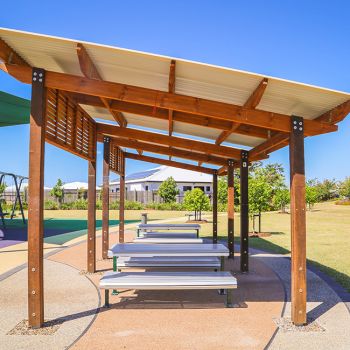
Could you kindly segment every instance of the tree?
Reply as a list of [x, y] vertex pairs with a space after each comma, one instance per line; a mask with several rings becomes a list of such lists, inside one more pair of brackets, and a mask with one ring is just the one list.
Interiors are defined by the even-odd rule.
[[194, 211], [195, 213], [195, 220], [201, 220], [201, 212], [204, 210], [210, 210], [210, 200], [200, 188], [195, 188], [190, 191], [186, 191], [185, 194], [183, 203], [186, 209], [190, 211]]
[[227, 204], [227, 194], [228, 196], [227, 190], [228, 186], [227, 185], [227, 178], [226, 176], [224, 177], [219, 177], [218, 182], [218, 203], [221, 204]]
[[329, 180], [330, 179], [326, 179], [322, 181], [324, 182], [317, 182], [315, 186], [318, 193], [318, 200], [321, 201], [326, 201], [334, 198], [338, 196], [338, 185], [335, 179]]
[[309, 207], [309, 210], [311, 210], [314, 205], [318, 200], [319, 198], [319, 194], [317, 189], [315, 186], [311, 186], [308, 184], [306, 184], [305, 193], [305, 198], [306, 202]]
[[59, 206], [60, 207], [62, 203], [64, 194], [63, 188], [63, 184], [61, 179], [58, 179], [55, 185], [50, 192], [50, 195], [54, 197], [58, 202]]
[[282, 189], [280, 189], [276, 191], [275, 196], [274, 194], [273, 202], [275, 206], [276, 207], [280, 208], [282, 213], [285, 213], [286, 211], [286, 207], [290, 202], [290, 193], [288, 189], [286, 188]]
[[340, 184], [340, 195], [345, 197], [349, 199], [350, 199], [350, 177], [346, 177], [344, 181]]
[[158, 193], [165, 203], [170, 203], [175, 202], [176, 198], [176, 197], [179, 193], [179, 188], [178, 190], [177, 185], [173, 177], [170, 177], [163, 181], [159, 187], [158, 192]]
[[248, 193], [249, 211], [254, 221], [254, 214], [258, 213], [259, 217], [259, 233], [261, 230], [261, 212], [266, 211], [270, 209], [270, 203], [272, 192], [272, 188], [265, 180], [264, 176], [254, 176], [249, 179]]

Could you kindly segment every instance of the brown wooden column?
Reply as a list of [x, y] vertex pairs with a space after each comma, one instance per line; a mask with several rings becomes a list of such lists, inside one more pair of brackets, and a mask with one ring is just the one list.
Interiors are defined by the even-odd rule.
[[228, 242], [229, 254], [229, 258], [234, 258], [234, 161], [230, 159], [229, 161], [228, 159], [228, 169], [227, 167], [228, 175], [228, 200], [227, 204], [228, 224]]
[[94, 273], [96, 269], [96, 161], [94, 160], [88, 162], [88, 232], [87, 255], [87, 272]]
[[240, 266], [241, 272], [249, 272], [249, 234], [248, 197], [248, 152], [241, 150], [240, 173]]
[[28, 222], [28, 314], [29, 326], [35, 328], [41, 327], [44, 321], [44, 297], [43, 274], [43, 235], [44, 185], [44, 165], [45, 143], [45, 125], [46, 103], [45, 71], [37, 68], [33, 68], [32, 75], [32, 89], [31, 104], [30, 127], [29, 164], [29, 199]]
[[295, 325], [302, 325], [307, 322], [306, 309], [307, 288], [306, 283], [306, 216], [305, 193], [305, 177], [304, 154], [304, 125], [303, 118], [292, 116], [292, 122], [290, 140], [290, 177], [291, 199], [291, 284], [292, 320]]
[[103, 168], [103, 176], [102, 211], [102, 259], [108, 259], [109, 239], [109, 185], [110, 163], [110, 138], [105, 136], [104, 139], [104, 145]]
[[124, 216], [125, 192], [125, 159], [123, 155], [122, 160], [122, 171], [120, 175], [120, 193], [119, 214], [119, 241], [120, 243], [124, 243]]
[[213, 175], [213, 189], [212, 200], [213, 220], [213, 242], [214, 244], [217, 243], [217, 229], [218, 221], [217, 204], [218, 178], [217, 173], [216, 171]]

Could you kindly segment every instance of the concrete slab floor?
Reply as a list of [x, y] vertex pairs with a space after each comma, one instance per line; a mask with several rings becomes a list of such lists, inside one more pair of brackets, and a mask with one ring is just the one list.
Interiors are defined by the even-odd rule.
[[[234, 298], [237, 308], [227, 309], [224, 305], [225, 297], [212, 290], [202, 291], [125, 291], [117, 296], [111, 296], [112, 309], [101, 309], [96, 319], [83, 337], [74, 345], [72, 349], [86, 349], [93, 344], [94, 349], [116, 348], [121, 349], [236, 349], [263, 349], [272, 336], [276, 328], [273, 318], [280, 317], [284, 303], [284, 291], [282, 283], [272, 270], [258, 261], [252, 261], [251, 273], [243, 275], [239, 273], [238, 258], [227, 262], [226, 269], [233, 271], [238, 278], [239, 288], [234, 291]], [[82, 243], [51, 256], [50, 260], [63, 261], [84, 271], [86, 263], [85, 259], [86, 245]], [[100, 272], [88, 276], [97, 284], [101, 276], [101, 272], [111, 268], [112, 260], [105, 261], [98, 259], [97, 267]], [[101, 252], [101, 241], [97, 240], [97, 252]], [[127, 234], [128, 240], [132, 240], [133, 234]]]

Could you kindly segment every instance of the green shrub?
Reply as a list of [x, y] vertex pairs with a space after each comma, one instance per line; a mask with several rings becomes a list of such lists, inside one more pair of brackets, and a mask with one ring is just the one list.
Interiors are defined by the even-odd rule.
[[58, 203], [54, 201], [50, 200], [46, 200], [48, 201], [45, 201], [44, 206], [45, 210], [58, 210]]
[[62, 202], [61, 207], [60, 209], [65, 210], [72, 210], [73, 208], [73, 202], [69, 202], [71, 203], [63, 203]]
[[112, 201], [114, 202], [110, 202], [109, 207], [111, 210], [118, 210], [119, 208], [119, 201]]
[[78, 210], [87, 210], [88, 206], [88, 203], [86, 199], [80, 199], [76, 200], [76, 201], [72, 203], [72, 208]]
[[140, 210], [144, 209], [144, 207], [142, 203], [135, 201], [130, 201], [126, 200], [124, 206], [125, 210]]
[[99, 198], [96, 202], [96, 209], [98, 210], [102, 210], [102, 202]]
[[224, 203], [218, 203], [217, 208], [218, 212], [227, 212], [227, 203], [223, 204]]

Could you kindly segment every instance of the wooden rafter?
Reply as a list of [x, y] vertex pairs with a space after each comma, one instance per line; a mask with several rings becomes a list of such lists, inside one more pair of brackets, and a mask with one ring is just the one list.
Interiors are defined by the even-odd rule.
[[[280, 149], [288, 145], [289, 143], [289, 134], [284, 134], [278, 133], [261, 144], [257, 146], [252, 150], [250, 152], [250, 156], [254, 157], [260, 155], [264, 153], [270, 153]], [[350, 112], [350, 99], [323, 114], [314, 120], [325, 122], [330, 124], [334, 124], [339, 122], [343, 120]]]
[[[103, 80], [92, 60], [89, 55], [86, 49], [82, 44], [78, 43], [77, 46], [77, 53], [81, 70], [85, 77], [90, 79]], [[103, 97], [99, 97], [105, 108], [109, 111], [120, 126], [125, 127], [127, 123], [125, 118], [121, 112], [110, 109], [110, 100]]]
[[334, 124], [338, 123], [344, 119], [350, 112], [350, 100], [347, 101], [339, 105], [327, 112], [316, 118], [317, 121], [328, 122], [326, 123]]
[[171, 136], [139, 130], [120, 127], [108, 124], [97, 123], [97, 132], [100, 134], [138, 140], [148, 142], [157, 145], [159, 144], [168, 146], [197, 151], [202, 153], [218, 155], [228, 158], [239, 159], [240, 155], [240, 150], [231, 147], [219, 146], [205, 142], [198, 141], [172, 136]]
[[[116, 110], [143, 116], [147, 116], [167, 121], [168, 119], [168, 110], [161, 108], [154, 109], [153, 107], [149, 106], [122, 101], [112, 100], [110, 106], [112, 110]], [[230, 121], [201, 116], [182, 112], [173, 112], [173, 121], [177, 121], [192, 125], [200, 126], [222, 130], [232, 130], [232, 124]], [[233, 133], [261, 138], [268, 138], [268, 131], [262, 128], [249, 125], [241, 124]], [[74, 93], [70, 93], [77, 103], [99, 107], [103, 107], [102, 103], [98, 97], [90, 96]]]
[[[205, 163], [207, 163], [221, 166], [227, 163], [227, 159], [225, 158], [195, 152], [166, 146], [152, 144], [136, 140], [131, 139], [127, 139], [115, 137], [111, 137], [116, 144], [122, 147], [130, 148], [135, 150], [140, 149], [146, 152], [156, 153], [157, 154], [170, 155], [174, 157], [186, 159], [194, 161], [202, 161]], [[98, 141], [103, 143], [103, 136], [98, 134]]]
[[174, 167], [184, 169], [200, 172], [210, 174], [214, 174], [216, 170], [208, 168], [179, 162], [171, 160], [163, 159], [149, 156], [139, 155], [132, 153], [125, 152], [125, 156], [126, 158], [143, 161], [148, 162], [165, 165]]
[[0, 61], [0, 69], [1, 69], [6, 72], [9, 73], [7, 70], [7, 65], [17, 65], [29, 67], [31, 66], [18, 54], [3, 40], [0, 37], [0, 58], [2, 62], [2, 64]]
[[[287, 115], [255, 109], [251, 109], [232, 104], [209, 100], [185, 95], [171, 94], [167, 92], [112, 82], [100, 81], [78, 76], [62, 73], [47, 71], [46, 86], [66, 91], [119, 100], [151, 106], [158, 108], [172, 109], [177, 111], [240, 123], [283, 132], [290, 132], [291, 128], [290, 123], [291, 117]], [[305, 120], [305, 135], [309, 136], [336, 131], [338, 126], [313, 120]], [[31, 83], [31, 69], [23, 66], [7, 65], [7, 69], [11, 75], [23, 82], [27, 83]]]
[[250, 160], [251, 159], [253, 159], [259, 155], [263, 153], [267, 153], [268, 151], [276, 146], [277, 146], [286, 142], [289, 140], [289, 134], [284, 134], [286, 133], [280, 134], [280, 133], [273, 136], [269, 139], [261, 144], [253, 148], [249, 153]]
[[[176, 65], [176, 61], [174, 60], [172, 60], [170, 66], [169, 75], [168, 92], [171, 93], [175, 93]], [[169, 109], [168, 113], [169, 117], [169, 136], [171, 136], [173, 132], [173, 110]]]
[[[261, 100], [266, 88], [268, 83], [268, 79], [264, 78], [259, 84], [257, 87], [245, 103], [243, 107], [247, 108], [254, 109], [257, 107]], [[241, 124], [236, 122], [233, 122], [230, 130], [223, 131], [217, 138], [215, 144], [219, 145], [223, 142], [234, 132], [238, 129]]]

